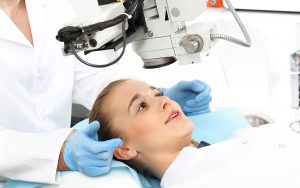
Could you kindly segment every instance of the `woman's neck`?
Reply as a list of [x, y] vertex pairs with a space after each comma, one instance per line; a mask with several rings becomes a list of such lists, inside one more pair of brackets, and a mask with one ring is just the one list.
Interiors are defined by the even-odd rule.
[[[149, 164], [150, 168], [157, 177], [157, 178], [161, 179], [169, 167], [177, 157], [183, 148], [175, 152], [157, 152], [150, 154], [146, 154], [142, 156], [146, 164]], [[195, 145], [191, 143], [190, 145], [184, 146], [187, 147], [196, 147]]]
[[31, 44], [33, 45], [33, 39], [31, 31], [31, 29], [29, 21], [26, 7], [25, 0], [3, 0], [1, 1], [0, 2], [0, 9], [2, 9], [6, 14], [11, 19], [24, 35]]
[[18, 10], [20, 6], [21, 3], [25, 1], [23, 0], [4, 0], [0, 1], [0, 8], [10, 17], [14, 16]]

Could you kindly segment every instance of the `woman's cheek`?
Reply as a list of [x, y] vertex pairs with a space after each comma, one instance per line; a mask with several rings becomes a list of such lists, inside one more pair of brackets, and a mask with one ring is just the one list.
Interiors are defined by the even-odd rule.
[[150, 133], [156, 129], [154, 125], [157, 123], [155, 122], [157, 118], [154, 118], [150, 116], [145, 115], [142, 117], [138, 118], [136, 122], [135, 121], [136, 127], [135, 125], [137, 133], [144, 134], [144, 135]]

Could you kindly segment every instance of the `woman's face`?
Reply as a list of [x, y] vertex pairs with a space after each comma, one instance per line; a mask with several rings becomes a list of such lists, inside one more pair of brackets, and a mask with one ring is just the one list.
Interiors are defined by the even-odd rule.
[[193, 125], [186, 117], [178, 104], [165, 96], [161, 96], [157, 89], [143, 82], [135, 80], [128, 80], [117, 86], [112, 92], [105, 105], [110, 109], [109, 112], [112, 118], [112, 124], [121, 134], [124, 144], [128, 146], [133, 147], [138, 151], [144, 151], [142, 150], [152, 151], [165, 150], [174, 151], [191, 144]]

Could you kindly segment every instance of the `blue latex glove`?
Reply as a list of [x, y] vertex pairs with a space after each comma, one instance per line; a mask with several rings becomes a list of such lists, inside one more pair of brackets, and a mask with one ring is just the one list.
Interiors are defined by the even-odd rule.
[[[83, 131], [85, 130], [88, 125], [89, 127], [90, 122], [89, 124], [89, 119], [87, 118], [75, 124], [72, 128], [78, 131]], [[95, 140], [98, 140], [98, 136], [99, 135], [95, 134]]]
[[172, 87], [168, 89], [163, 88], [159, 88], [159, 91], [164, 95], [175, 101], [179, 104], [186, 115], [195, 115], [202, 114], [210, 112], [209, 103], [211, 100], [211, 94], [210, 96], [211, 89], [207, 84], [201, 81], [197, 80], [192, 80], [194, 81], [181, 81]]
[[66, 146], [65, 146], [63, 155], [65, 164], [70, 168], [68, 169], [75, 171], [79, 171], [88, 176], [99, 176], [106, 173], [110, 170], [112, 159], [115, 148], [122, 145], [122, 139], [114, 139], [106, 141], [98, 141], [97, 136], [97, 132], [100, 127], [99, 122], [95, 121], [89, 124], [87, 120], [83, 120], [75, 129], [77, 129], [76, 136], [75, 134], [74, 138], [67, 142]]

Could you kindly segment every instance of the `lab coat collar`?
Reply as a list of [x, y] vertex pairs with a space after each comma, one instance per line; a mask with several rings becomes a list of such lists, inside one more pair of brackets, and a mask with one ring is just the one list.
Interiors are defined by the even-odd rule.
[[34, 48], [38, 51], [42, 48], [42, 44], [44, 43], [45, 37], [47, 32], [46, 28], [47, 22], [46, 7], [49, 2], [49, 0], [27, 0], [25, 1], [26, 3], [27, 11], [31, 28], [33, 39]]
[[0, 10], [0, 38], [14, 42], [22, 44], [29, 46], [31, 46], [30, 42], [28, 41], [24, 35], [16, 26], [1, 8]]
[[[46, 30], [46, 21], [45, 16], [46, 18], [45, 8], [46, 6], [49, 2], [49, 0], [26, 0], [26, 6], [32, 33], [34, 46], [39, 49], [42, 45], [44, 40]], [[24, 35], [16, 26], [1, 8], [0, 10], [0, 38], [11, 41], [17, 43], [32, 47], [32, 46], [29, 41], [28, 41]]]

